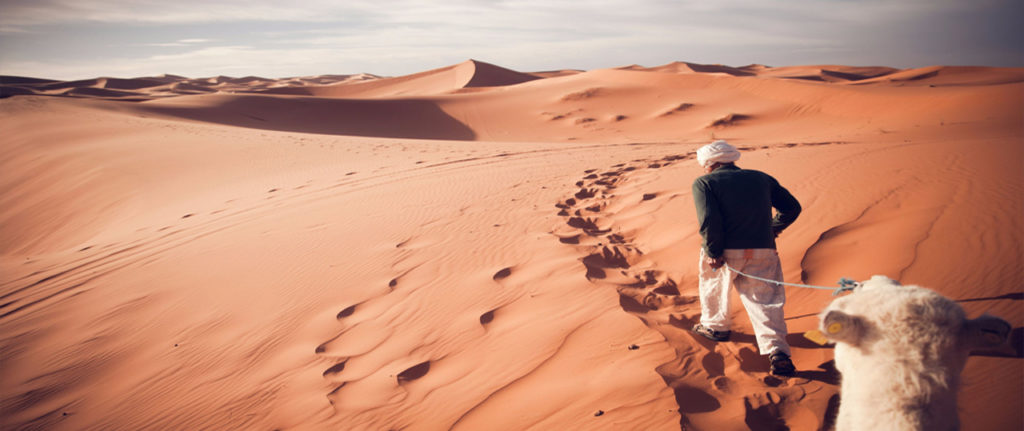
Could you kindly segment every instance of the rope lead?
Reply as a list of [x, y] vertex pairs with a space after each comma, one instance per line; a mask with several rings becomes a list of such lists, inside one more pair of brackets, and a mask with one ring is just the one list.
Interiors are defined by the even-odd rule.
[[756, 276], [742, 272], [725, 263], [725, 267], [738, 274], [746, 277], [778, 285], [782, 285], [823, 290], [829, 290], [833, 291], [833, 296], [838, 296], [841, 292], [851, 291], [862, 284], [848, 278], [842, 278], [838, 281], [839, 287], [830, 287], [793, 283], [788, 283]]

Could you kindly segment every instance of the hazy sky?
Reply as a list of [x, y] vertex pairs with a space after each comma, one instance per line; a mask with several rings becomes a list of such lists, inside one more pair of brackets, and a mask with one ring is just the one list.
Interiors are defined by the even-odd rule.
[[181, 0], [0, 0], [0, 74], [65, 79], [105, 76], [132, 77], [167, 73], [196, 77], [219, 75], [281, 77], [302, 75], [368, 73], [395, 76], [453, 64], [471, 58], [526, 72], [566, 68], [591, 69], [637, 64], [653, 66], [679, 60], [740, 66], [752, 63], [773, 65], [834, 64], [915, 67], [938, 64], [959, 65], [1024, 66], [1024, 0], [523, 0], [493, 1], [356, 0], [318, 1], [245, 0], [233, 1]]

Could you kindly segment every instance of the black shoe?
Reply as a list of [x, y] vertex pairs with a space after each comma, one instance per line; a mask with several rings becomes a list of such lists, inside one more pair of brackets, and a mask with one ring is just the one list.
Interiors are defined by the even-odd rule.
[[777, 351], [769, 355], [770, 365], [770, 371], [772, 375], [791, 376], [796, 372], [795, 367], [789, 355], [781, 351]]
[[692, 329], [692, 331], [709, 339], [717, 342], [720, 341], [727, 341], [730, 337], [732, 331], [716, 331], [706, 327], [698, 322]]

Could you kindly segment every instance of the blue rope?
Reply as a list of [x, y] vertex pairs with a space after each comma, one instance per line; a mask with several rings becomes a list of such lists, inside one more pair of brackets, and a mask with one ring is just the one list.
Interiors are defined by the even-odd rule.
[[724, 266], [740, 275], [772, 284], [789, 286], [833, 291], [833, 296], [837, 296], [841, 293], [847, 291], [851, 291], [862, 284], [844, 277], [838, 281], [839, 287], [830, 287], [810, 285], [806, 284], [790, 283], [760, 277], [745, 273], [734, 268], [727, 263]]

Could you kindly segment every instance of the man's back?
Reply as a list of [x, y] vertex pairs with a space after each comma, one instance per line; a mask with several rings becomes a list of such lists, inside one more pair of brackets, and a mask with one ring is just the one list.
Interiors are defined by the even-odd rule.
[[[693, 196], [704, 245], [701, 251], [698, 288], [701, 305], [701, 319], [692, 329], [695, 333], [714, 341], [727, 341], [731, 333], [731, 321], [729, 284], [735, 287], [749, 316], [760, 353], [768, 356], [771, 374], [792, 376], [795, 371], [786, 337], [788, 333], [784, 316], [785, 291], [779, 283], [783, 278], [779, 255], [775, 248], [775, 236], [796, 219], [801, 208], [796, 199], [771, 176], [754, 170], [742, 170], [734, 165], [741, 155], [739, 150], [720, 139], [698, 149], [695, 157], [707, 174], [696, 179], [693, 184]], [[778, 216], [772, 217], [772, 207], [778, 210]]]
[[[702, 235], [705, 239], [705, 248], [710, 256], [720, 256], [724, 249], [775, 248], [775, 232], [782, 230], [796, 219], [801, 209], [798, 201], [770, 175], [754, 170], [741, 169], [733, 165], [726, 165], [696, 179], [693, 184], [693, 194]], [[776, 217], [772, 217], [772, 207], [780, 211]]]

